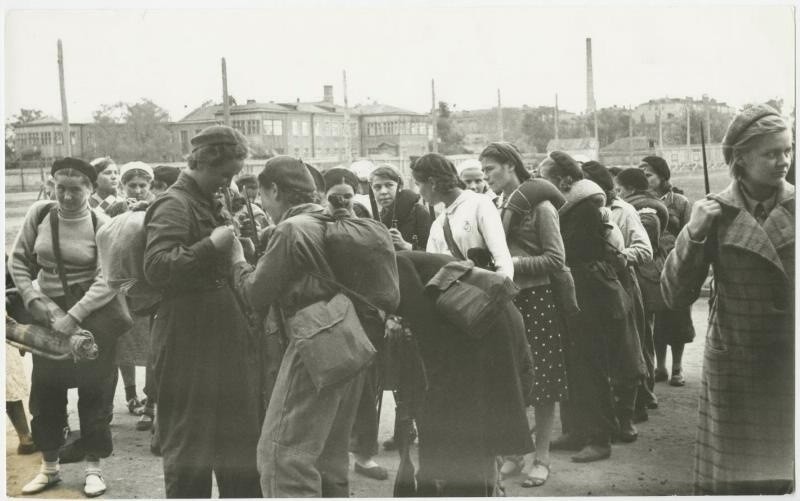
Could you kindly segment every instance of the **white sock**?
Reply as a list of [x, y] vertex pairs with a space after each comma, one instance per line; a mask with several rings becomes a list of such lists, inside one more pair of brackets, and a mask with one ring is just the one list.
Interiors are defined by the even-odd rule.
[[87, 461], [86, 464], [86, 474], [92, 474], [101, 475], [101, 471], [100, 462], [99, 460], [95, 461]]
[[60, 468], [58, 459], [52, 462], [43, 460], [41, 467], [41, 472], [45, 474], [51, 475], [57, 473]]

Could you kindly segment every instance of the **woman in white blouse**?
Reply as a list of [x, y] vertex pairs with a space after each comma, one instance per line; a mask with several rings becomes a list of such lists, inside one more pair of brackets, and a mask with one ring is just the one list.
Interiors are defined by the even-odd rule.
[[497, 208], [488, 197], [463, 189], [454, 165], [443, 156], [435, 153], [429, 153], [417, 159], [412, 168], [414, 179], [424, 200], [432, 205], [442, 202], [446, 208], [434, 221], [431, 228], [426, 251], [432, 253], [448, 254], [460, 259], [464, 259], [476, 253], [471, 249], [486, 249], [491, 256], [497, 271], [513, 280], [514, 268]]

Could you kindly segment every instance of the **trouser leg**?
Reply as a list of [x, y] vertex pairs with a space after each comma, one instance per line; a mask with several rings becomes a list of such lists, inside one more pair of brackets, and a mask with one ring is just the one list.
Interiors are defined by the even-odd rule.
[[30, 435], [30, 431], [23, 404], [21, 400], [15, 401], [6, 401], [6, 412], [14, 427], [17, 434], [21, 437]]
[[200, 464], [196, 463], [188, 464], [175, 464], [165, 456], [163, 464], [166, 495], [167, 498], [210, 498], [212, 489], [212, 470], [210, 462], [206, 464]]
[[126, 401], [137, 398], [136, 389], [136, 383], [135, 366], [131, 365], [119, 365], [119, 371], [122, 376]]
[[110, 373], [103, 378], [78, 386], [78, 409], [81, 432], [81, 440], [83, 447], [87, 454], [97, 458], [104, 458], [109, 456], [113, 450], [112, 439], [107, 411], [108, 406], [105, 399], [110, 392], [108, 388], [112, 384], [113, 378]]
[[580, 434], [588, 439], [593, 445], [609, 445], [611, 434], [618, 427], [615, 413], [614, 398], [610, 378], [608, 343], [603, 328], [584, 332], [591, 335], [576, 342], [578, 351], [582, 354], [583, 368], [578, 370], [575, 404], [576, 419], [580, 422]]
[[252, 447], [241, 447], [236, 443], [223, 439], [217, 439], [217, 454], [214, 469], [220, 498], [261, 498], [262, 494], [258, 472], [254, 466], [254, 458], [242, 456], [248, 451], [255, 453]]
[[34, 368], [32, 376], [31, 389], [29, 400], [29, 408], [32, 414], [31, 427], [34, 442], [40, 451], [52, 451], [57, 450], [65, 443], [64, 428], [67, 418], [67, 386], [56, 377], [51, 377], [48, 370], [37, 366], [37, 362], [34, 358]]
[[489, 457], [475, 456], [458, 461], [461, 468], [453, 472], [453, 476], [446, 479], [442, 493], [443, 497], [490, 497], [494, 496], [497, 483], [497, 462], [495, 457]]
[[[352, 388], [342, 399], [325, 444], [317, 463], [317, 467], [321, 476], [322, 497], [349, 497], [349, 467], [348, 444], [350, 433], [357, 418], [359, 402], [366, 393], [366, 381], [370, 377], [368, 373], [364, 373], [351, 383]], [[373, 456], [377, 451], [377, 420], [375, 420], [373, 440], [375, 445]], [[375, 403], [373, 393], [373, 404]]]
[[373, 364], [364, 371], [364, 383], [358, 405], [352, 430], [352, 443], [351, 452], [363, 458], [369, 458], [375, 456], [378, 451], [377, 439], [379, 426], [378, 403], [378, 393], [380, 389], [377, 364]]
[[616, 404], [616, 415], [620, 422], [626, 420], [631, 420], [635, 411], [635, 406], [638, 390], [639, 383], [633, 380], [629, 381], [619, 382], [615, 384], [614, 389]]
[[[261, 481], [262, 491], [265, 497], [320, 497], [323, 493], [323, 470], [328, 478], [326, 486], [343, 480], [334, 477], [347, 475], [347, 446], [357, 406], [363, 387], [363, 372], [350, 381], [325, 388], [319, 391], [315, 388], [298, 354], [294, 343], [290, 341], [278, 373], [258, 444], [257, 463]], [[317, 466], [329, 439], [339, 444], [336, 448], [332, 445], [325, 451], [326, 465]]]

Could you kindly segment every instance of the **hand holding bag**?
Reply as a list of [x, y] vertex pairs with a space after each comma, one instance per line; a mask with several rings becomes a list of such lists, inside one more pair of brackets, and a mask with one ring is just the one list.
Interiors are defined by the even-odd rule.
[[[105, 337], [115, 339], [131, 329], [133, 325], [133, 321], [125, 303], [119, 295], [115, 295], [110, 301], [87, 316], [80, 324], [81, 328], [89, 331], [98, 339]], [[52, 243], [59, 276], [69, 309], [76, 304], [89, 288], [81, 284], [68, 285], [60, 248], [57, 206], [54, 206], [50, 211], [50, 219]], [[96, 231], [96, 216], [92, 213], [93, 222]]]

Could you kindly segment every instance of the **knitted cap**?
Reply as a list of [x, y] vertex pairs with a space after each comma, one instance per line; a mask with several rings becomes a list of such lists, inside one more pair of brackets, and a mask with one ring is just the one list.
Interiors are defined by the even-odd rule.
[[749, 127], [762, 118], [773, 115], [780, 117], [780, 113], [771, 106], [762, 103], [753, 105], [746, 108], [736, 115], [728, 127], [722, 144], [723, 148], [723, 153], [726, 163], [730, 165], [733, 159], [733, 146], [738, 142], [739, 138]]
[[152, 168], [146, 163], [138, 161], [129, 162], [121, 166], [120, 171], [122, 183], [126, 183], [130, 178], [137, 174], [135, 171], [141, 171], [140, 174], [143, 174], [153, 181], [154, 175]]
[[482, 165], [480, 161], [476, 159], [469, 159], [460, 163], [457, 167], [457, 171], [459, 176], [466, 170], [473, 169], [482, 170]]
[[240, 132], [230, 127], [222, 125], [215, 125], [205, 128], [192, 138], [190, 142], [193, 146], [193, 151], [203, 146], [221, 144], [234, 146], [237, 145], [247, 146], [247, 141], [244, 135]]
[[581, 179], [574, 183], [569, 191], [565, 194], [566, 202], [559, 211], [559, 213], [565, 213], [582, 201], [590, 197], [597, 196], [598, 198], [602, 198], [602, 205], [605, 206], [606, 197], [605, 193], [601, 187], [596, 183], [588, 179]]

